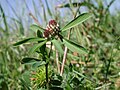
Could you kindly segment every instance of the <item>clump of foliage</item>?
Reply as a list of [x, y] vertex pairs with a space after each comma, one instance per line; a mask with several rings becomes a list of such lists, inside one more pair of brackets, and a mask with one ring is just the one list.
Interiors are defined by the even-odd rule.
[[[41, 59], [37, 58], [26, 57], [22, 59], [22, 63], [33, 63], [34, 66], [37, 67], [35, 66], [39, 67], [43, 65], [45, 66], [45, 73], [43, 69], [42, 70], [40, 69], [41, 72], [37, 74], [41, 74], [37, 76], [43, 76], [43, 80], [46, 75], [46, 81], [43, 82], [45, 82], [47, 83], [45, 84], [47, 85], [43, 85], [44, 88], [44, 86], [47, 87], [49, 90], [49, 88], [54, 89], [52, 88], [56, 89], [61, 88], [61, 89], [63, 88], [54, 86], [57, 82], [60, 83], [60, 81], [59, 81], [55, 79], [55, 80], [53, 79], [49, 81], [49, 73], [48, 75], [49, 70], [48, 68], [49, 64], [51, 61], [51, 57], [55, 58], [53, 55], [52, 57], [52, 53], [55, 52], [52, 48], [53, 44], [54, 45], [58, 53], [59, 52], [63, 57], [63, 53], [62, 44], [66, 46], [72, 51], [74, 52], [75, 51], [78, 53], [83, 54], [87, 54], [87, 50], [83, 47], [78, 44], [74, 43], [74, 42], [69, 40], [65, 38], [64, 37], [61, 33], [62, 32], [68, 30], [73, 27], [81, 23], [87, 19], [91, 17], [91, 14], [87, 13], [83, 13], [85, 14], [82, 14], [77, 17], [69, 23], [62, 28], [59, 27], [58, 23], [54, 20], [50, 20], [46, 28], [47, 29], [39, 30], [37, 30], [37, 37], [31, 37], [18, 42], [14, 44], [14, 46], [22, 44], [31, 41], [29, 42], [37, 41], [38, 43], [39, 44], [35, 44], [30, 50], [30, 53], [37, 52], [39, 56], [40, 54], [40, 58]], [[50, 42], [50, 48], [45, 47], [47, 46], [47, 42]], [[61, 71], [60, 75], [62, 76], [63, 72], [63, 69], [61, 69]], [[42, 85], [41, 86], [42, 81], [43, 83], [42, 78], [40, 82], [39, 83], [41, 87]], [[62, 67], [65, 67], [63, 66], [65, 62], [63, 58], [63, 62]], [[61, 44], [58, 40], [60, 37], [61, 42]], [[37, 83], [39, 80], [37, 78]], [[51, 85], [53, 82], [53, 86]], [[58, 59], [59, 57], [59, 56], [57, 57]], [[40, 80], [40, 77], [38, 77], [39, 78]], [[42, 29], [41, 27], [40, 29]], [[44, 32], [42, 31], [44, 30]], [[50, 78], [52, 78], [51, 76]], [[52, 87], [49, 87], [50, 86]]]
[[[120, 73], [120, 60], [119, 62], [120, 56], [120, 32], [119, 28], [120, 24], [120, 15], [119, 11], [116, 15], [111, 15], [109, 11], [110, 6], [112, 5], [115, 0], [111, 0], [110, 3], [106, 4], [101, 0], [91, 0], [93, 1], [88, 0], [81, 2], [75, 2], [71, 0], [69, 1], [71, 2], [64, 4], [57, 5], [55, 9], [55, 13], [48, 7], [50, 6], [46, 0], [47, 9], [45, 9], [44, 4], [41, 5], [43, 9], [44, 15], [38, 16], [43, 19], [44, 23], [46, 28], [42, 28], [41, 26], [32, 14], [30, 14], [34, 20], [38, 24], [31, 24], [30, 29], [34, 31], [28, 30], [26, 35], [25, 30], [22, 21], [26, 21], [15, 14], [18, 19], [12, 18], [6, 16], [0, 3], [0, 24], [0, 40], [0, 90], [11, 90], [15, 89], [17, 90], [21, 89], [28, 90], [36, 89], [45, 90], [48, 88], [52, 90], [72, 90], [70, 89], [77, 90], [107, 90], [105, 89], [114, 90], [114, 89], [119, 90], [120, 88], [119, 79]], [[89, 13], [81, 13], [81, 7], [85, 7]], [[39, 11], [36, 7], [34, 0], [33, 1], [34, 8], [37, 16]], [[61, 16], [61, 12], [58, 10], [65, 10], [66, 11], [64, 17]], [[14, 44], [16, 47], [11, 46], [14, 42], [20, 40], [22, 40]], [[48, 17], [56, 19], [49, 22]], [[8, 22], [8, 17], [11, 21], [11, 23]], [[12, 22], [16, 23], [13, 25]], [[13, 27], [12, 30], [11, 32], [11, 27]], [[70, 19], [73, 17], [72, 21]], [[45, 24], [48, 23], [48, 26]], [[13, 8], [11, 8], [14, 12]], [[19, 47], [16, 45], [20, 45]]]

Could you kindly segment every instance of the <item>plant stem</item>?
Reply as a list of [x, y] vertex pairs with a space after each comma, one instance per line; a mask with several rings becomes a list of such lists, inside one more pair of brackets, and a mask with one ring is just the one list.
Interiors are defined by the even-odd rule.
[[29, 13], [29, 14], [33, 19], [37, 25], [39, 25], [42, 29], [41, 25], [37, 19], [37, 17], [36, 19], [32, 13]]
[[59, 73], [60, 73], [60, 69], [59, 58], [58, 59], [59, 55], [58, 57], [58, 51], [56, 49], [56, 61], [58, 72]]
[[105, 84], [108, 77], [108, 74], [111, 63], [111, 62], [113, 58], [113, 47], [112, 45], [111, 55], [109, 60], [108, 61], [106, 72], [105, 77], [106, 75], [105, 79], [106, 77], [105, 82]]
[[[63, 59], [62, 65], [61, 69], [60, 76], [62, 76], [64, 68], [64, 67], [66, 60], [68, 48], [66, 47], [65, 47]], [[72, 27], [68, 33], [68, 39], [70, 39], [70, 37], [71, 31]], [[77, 14], [74, 14], [73, 12], [74, 18], [75, 18]], [[72, 10], [72, 9], [71, 8], [71, 10]]]
[[48, 77], [48, 62], [45, 66], [46, 74], [46, 80], [47, 84], [46, 85], [48, 90], [49, 88]]
[[[60, 76], [62, 76], [64, 68], [64, 67], [66, 60], [67, 53], [68, 49], [66, 46], [65, 49], [63, 59], [62, 65], [61, 69]], [[71, 29], [68, 34], [68, 40], [70, 37]]]
[[99, 90], [104, 87], [106, 87], [112, 84], [110, 83], [106, 83], [108, 84], [105, 84], [99, 87], [95, 88], [95, 90]]
[[[48, 90], [49, 90], [49, 79], [48, 81], [49, 77], [48, 72], [48, 67], [49, 63], [47, 59], [45, 57], [46, 61], [45, 69], [46, 73], [46, 79], [47, 85], [46, 83], [47, 89]], [[51, 54], [52, 48], [52, 42], [51, 45], [48, 57], [49, 59]]]

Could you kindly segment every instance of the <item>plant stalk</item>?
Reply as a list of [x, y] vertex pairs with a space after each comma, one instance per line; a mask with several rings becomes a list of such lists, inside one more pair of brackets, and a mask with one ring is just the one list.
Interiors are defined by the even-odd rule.
[[[64, 68], [64, 67], [66, 60], [68, 48], [66, 46], [65, 49], [63, 59], [62, 65], [61, 69], [60, 76], [62, 76]], [[70, 37], [71, 29], [68, 34], [68, 40]]]
[[48, 77], [48, 62], [45, 66], [46, 74], [46, 80], [47, 84], [46, 85], [48, 90], [49, 90], [49, 86]]
[[[68, 48], [66, 47], [65, 47], [63, 59], [62, 65], [61, 69], [60, 76], [62, 76], [64, 69], [64, 67], [66, 60]], [[70, 38], [70, 36], [72, 28], [71, 28], [69, 32], [68, 31], [68, 36], [67, 36], [69, 40]], [[74, 18], [75, 18], [77, 14], [74, 14], [73, 12]], [[72, 12], [72, 9], [71, 10]]]
[[59, 74], [60, 72], [60, 68], [59, 60], [58, 56], [59, 58], [58, 51], [56, 49], [56, 61], [58, 72]]
[[[49, 63], [47, 59], [45, 57], [46, 61], [45, 69], [46, 73], [46, 79], [47, 85], [46, 83], [47, 89], [48, 90], [49, 90], [49, 79], [48, 81], [49, 77], [48, 72], [48, 67]], [[52, 42], [51, 45], [48, 57], [49, 59], [51, 54], [52, 48]]]

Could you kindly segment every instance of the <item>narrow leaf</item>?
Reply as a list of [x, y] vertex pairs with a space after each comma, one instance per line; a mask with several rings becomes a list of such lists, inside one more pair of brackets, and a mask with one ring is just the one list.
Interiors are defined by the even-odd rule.
[[14, 46], [21, 45], [21, 44], [29, 42], [31, 42], [42, 41], [46, 40], [43, 38], [34, 37], [30, 38], [27, 38], [23, 40], [17, 42], [12, 45]]
[[39, 43], [35, 45], [30, 49], [29, 53], [32, 53], [36, 51], [48, 41], [46, 40], [44, 41]]
[[1, 27], [0, 28], [0, 32], [3, 32], [4, 34], [5, 30]]
[[42, 38], [43, 38], [43, 35], [41, 31], [39, 30], [37, 30], [37, 37]]
[[40, 61], [35, 63], [31, 66], [34, 68], [35, 68], [45, 65], [47, 63], [44, 61]]
[[52, 39], [52, 43], [53, 43], [55, 47], [58, 51], [59, 52], [62, 54], [63, 54], [63, 50], [60, 44], [60, 42], [54, 39], [53, 41]]
[[93, 15], [90, 13], [84, 13], [80, 15], [66, 25], [61, 29], [62, 32], [67, 30], [83, 22], [91, 17]]
[[86, 77], [86, 76], [74, 70], [73, 69], [73, 73], [74, 73], [82, 77]]
[[61, 4], [55, 7], [60, 8], [70, 8], [72, 4], [73, 7], [78, 7], [79, 5], [79, 7], [85, 4], [85, 2], [81, 3], [75, 3], [77, 2], [73, 3]]
[[5, 34], [8, 35], [9, 31], [8, 30], [8, 26], [6, 18], [6, 16], [2, 7], [0, 3], [0, 12], [2, 13], [1, 18], [3, 18], [3, 20], [5, 28]]
[[83, 47], [77, 44], [72, 41], [65, 39], [63, 39], [63, 41], [66, 47], [67, 45], [68, 49], [72, 51], [73, 52], [78, 52], [80, 54], [87, 54], [87, 50]]
[[51, 17], [52, 15], [52, 13], [49, 7], [48, 1], [46, 0], [45, 1], [47, 9], [48, 12]]
[[36, 61], [41, 61], [39, 59], [27, 57], [25, 58], [23, 58], [21, 62], [22, 62], [22, 64], [28, 63], [32, 63]]
[[97, 9], [93, 4], [89, 3], [84, 1], [84, 2], [77, 3], [79, 2], [75, 3], [77, 2], [72, 3], [62, 4], [56, 6], [56, 8], [70, 8], [72, 4], [73, 7], [79, 7], [83, 6], [92, 7], [95, 9]]
[[68, 58], [72, 59], [73, 60], [79, 60], [80, 58], [80, 57], [72, 55], [73, 54], [67, 53]]
[[37, 25], [34, 24], [30, 26], [30, 29], [34, 31], [40, 30], [43, 34], [44, 30], [45, 29]]

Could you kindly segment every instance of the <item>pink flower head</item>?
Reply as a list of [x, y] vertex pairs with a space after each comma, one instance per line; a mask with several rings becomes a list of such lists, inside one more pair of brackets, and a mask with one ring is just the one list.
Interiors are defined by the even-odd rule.
[[49, 26], [50, 25], [56, 26], [57, 24], [58, 23], [54, 20], [50, 20], [49, 22]]
[[45, 30], [44, 35], [45, 37], [49, 37], [50, 32], [48, 31], [50, 30]]
[[49, 35], [54, 36], [58, 34], [60, 30], [59, 27], [58, 23], [54, 20], [50, 20], [47, 26], [46, 27], [44, 34], [45, 37], [49, 37]]

